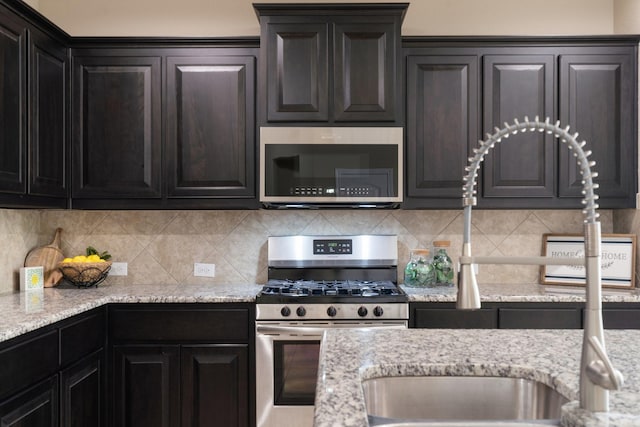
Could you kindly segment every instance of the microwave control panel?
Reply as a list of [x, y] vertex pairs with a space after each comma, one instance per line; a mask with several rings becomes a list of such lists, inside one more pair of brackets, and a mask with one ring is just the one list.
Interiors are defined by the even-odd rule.
[[379, 196], [379, 191], [375, 188], [370, 186], [348, 187], [333, 188], [313, 187], [298, 186], [290, 188], [290, 195], [316, 197], [320, 196], [336, 197], [334, 196], [343, 197], [375, 197]]

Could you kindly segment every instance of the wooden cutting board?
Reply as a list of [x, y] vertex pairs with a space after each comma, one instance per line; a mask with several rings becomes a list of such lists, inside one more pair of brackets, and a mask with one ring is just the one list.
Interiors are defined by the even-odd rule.
[[57, 228], [53, 239], [50, 244], [32, 249], [26, 256], [24, 264], [24, 267], [43, 266], [44, 274], [44, 287], [52, 287], [57, 285], [62, 278], [62, 274], [58, 268], [58, 264], [64, 259], [64, 255], [60, 247], [60, 237], [62, 230], [61, 228]]

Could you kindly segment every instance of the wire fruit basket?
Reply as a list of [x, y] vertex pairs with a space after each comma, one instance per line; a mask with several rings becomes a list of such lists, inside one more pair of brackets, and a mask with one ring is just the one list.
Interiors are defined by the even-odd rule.
[[111, 260], [101, 262], [63, 262], [58, 265], [59, 270], [61, 271], [65, 280], [78, 287], [84, 288], [96, 286], [103, 281], [107, 277], [112, 264]]

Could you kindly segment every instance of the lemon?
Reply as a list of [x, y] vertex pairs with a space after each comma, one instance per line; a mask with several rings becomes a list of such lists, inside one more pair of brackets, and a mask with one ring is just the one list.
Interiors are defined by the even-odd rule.
[[100, 256], [96, 255], [97, 254], [93, 254], [86, 257], [86, 259], [87, 262], [98, 262], [101, 260]]
[[84, 255], [77, 255], [72, 258], [72, 262], [77, 262], [81, 263], [83, 262], [87, 262], [87, 257]]
[[64, 263], [68, 263], [73, 262], [73, 259], [71, 258], [64, 258], [62, 262]]

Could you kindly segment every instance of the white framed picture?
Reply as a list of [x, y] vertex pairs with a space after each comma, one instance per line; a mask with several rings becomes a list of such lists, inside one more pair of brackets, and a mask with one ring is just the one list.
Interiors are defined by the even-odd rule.
[[[635, 287], [635, 258], [636, 236], [632, 234], [603, 234], [601, 240], [601, 263], [602, 287], [631, 289]], [[553, 257], [584, 257], [584, 235], [558, 234], [544, 234], [542, 255]], [[545, 285], [559, 285], [584, 286], [586, 282], [586, 270], [584, 265], [565, 266], [561, 265], [547, 265], [541, 267], [541, 282]]]

